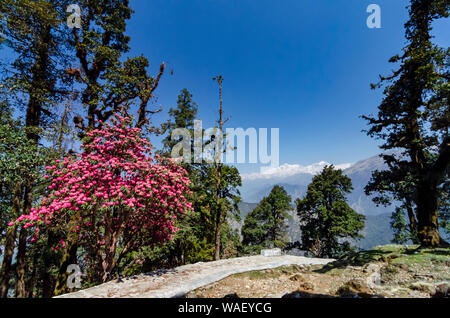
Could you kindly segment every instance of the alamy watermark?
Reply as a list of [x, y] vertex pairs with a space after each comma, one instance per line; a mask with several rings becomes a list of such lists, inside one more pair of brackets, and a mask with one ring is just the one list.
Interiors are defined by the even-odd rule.
[[371, 29], [376, 28], [378, 29], [381, 28], [381, 9], [379, 5], [375, 4], [370, 4], [367, 8], [367, 13], [370, 13], [369, 17], [367, 18], [366, 23], [367, 27]]
[[[371, 4], [367, 7], [366, 12], [370, 14], [366, 21], [367, 27], [371, 29], [376, 28], [381, 28], [381, 7], [377, 4]], [[71, 4], [67, 7], [66, 12], [71, 14], [67, 18], [67, 24], [70, 29], [76, 28], [81, 28], [81, 7], [77, 4]]]
[[82, 272], [78, 264], [69, 264], [67, 268], [67, 273], [71, 273], [68, 275], [66, 283], [68, 288], [75, 288], [80, 289], [81, 287], [81, 280]]
[[279, 167], [279, 128], [270, 128], [270, 137], [268, 133], [268, 128], [261, 128], [257, 129], [252, 127], [245, 130], [242, 128], [226, 128], [225, 133], [221, 131], [217, 127], [213, 127], [203, 130], [201, 120], [195, 120], [193, 131], [186, 128], [178, 128], [174, 130], [171, 135], [171, 140], [177, 143], [171, 149], [171, 158], [181, 160], [186, 163], [225, 163], [229, 164], [240, 163], [250, 163], [254, 164], [258, 163], [268, 165], [260, 169]]
[[77, 28], [81, 28], [81, 10], [78, 4], [71, 4], [67, 7], [66, 12], [71, 14], [67, 17], [67, 24], [70, 29]]

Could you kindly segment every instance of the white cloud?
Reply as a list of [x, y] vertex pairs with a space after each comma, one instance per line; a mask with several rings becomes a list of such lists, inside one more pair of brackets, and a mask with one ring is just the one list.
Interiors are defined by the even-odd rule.
[[[310, 174], [314, 175], [320, 173], [325, 165], [330, 165], [330, 163], [324, 161], [320, 161], [320, 162], [305, 166], [300, 165], [296, 164], [284, 164], [277, 167], [271, 167], [265, 168], [260, 172], [255, 173], [243, 174], [242, 177], [245, 180], [268, 179], [282, 178], [302, 173]], [[346, 169], [350, 167], [353, 163], [346, 163], [342, 164], [334, 165], [338, 169]]]

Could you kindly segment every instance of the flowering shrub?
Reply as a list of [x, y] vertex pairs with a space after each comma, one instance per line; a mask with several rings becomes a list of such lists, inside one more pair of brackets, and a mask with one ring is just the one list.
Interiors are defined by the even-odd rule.
[[[190, 181], [186, 176], [186, 171], [180, 166], [167, 159], [157, 156], [151, 157], [151, 143], [142, 137], [140, 128], [132, 128], [132, 119], [116, 115], [111, 124], [105, 123], [101, 128], [87, 133], [92, 142], [81, 146], [85, 149], [82, 154], [75, 157], [67, 157], [61, 162], [57, 160], [55, 165], [47, 167], [52, 184], [49, 186], [50, 192], [48, 196], [43, 198], [39, 207], [31, 210], [30, 214], [19, 217], [15, 223], [21, 222], [26, 227], [34, 227], [37, 238], [41, 225], [55, 226], [66, 229], [69, 235], [75, 236], [78, 245], [84, 248], [88, 255], [92, 255], [93, 261], [100, 272], [102, 281], [106, 280], [123, 255], [145, 245], [160, 243], [170, 239], [177, 230], [174, 225], [177, 216], [192, 209], [191, 204], [186, 198]], [[55, 250], [66, 245], [65, 241], [61, 240]], [[120, 253], [116, 252], [120, 243]]]

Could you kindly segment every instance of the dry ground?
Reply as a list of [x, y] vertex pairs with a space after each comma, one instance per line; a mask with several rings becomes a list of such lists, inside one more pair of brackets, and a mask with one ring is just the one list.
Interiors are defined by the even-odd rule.
[[450, 282], [450, 249], [446, 248], [438, 249], [419, 249], [415, 246], [386, 245], [367, 251], [351, 255], [341, 260], [325, 265], [294, 265], [265, 270], [249, 272], [233, 275], [222, 280], [189, 292], [185, 297], [217, 298], [226, 297], [240, 297], [244, 298], [265, 297], [273, 298], [282, 297], [404, 297], [412, 298], [449, 297], [448, 291]]

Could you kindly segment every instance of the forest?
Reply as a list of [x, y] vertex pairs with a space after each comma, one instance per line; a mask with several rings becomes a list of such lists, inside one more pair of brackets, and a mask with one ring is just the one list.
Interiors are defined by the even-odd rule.
[[[242, 178], [238, 167], [223, 162], [222, 158], [229, 149], [216, 134], [200, 141], [204, 148], [212, 149], [213, 161], [196, 160], [194, 125], [202, 105], [197, 105], [187, 83], [180, 89], [174, 106], [157, 105], [158, 90], [171, 71], [164, 62], [151, 60], [151, 56], [131, 55], [131, 39], [126, 28], [134, 12], [128, 0], [79, 0], [80, 16], [67, 9], [73, 1], [61, 0], [1, 0], [0, 9], [0, 297], [47, 298], [90, 287], [121, 277], [188, 264], [258, 254], [263, 248], [300, 249], [312, 256], [324, 258], [340, 258], [357, 249], [352, 243], [360, 237], [366, 217], [355, 211], [346, 201], [353, 188], [351, 179], [335, 166], [327, 165], [312, 179], [303, 197], [291, 197], [283, 186], [276, 185], [245, 217], [240, 232], [231, 226], [230, 220], [241, 220], [240, 210]], [[432, 22], [449, 16], [450, 3], [446, 0], [409, 0], [408, 19], [404, 27], [405, 48], [389, 60], [393, 73], [381, 75], [372, 88], [383, 93], [376, 114], [360, 114], [367, 124], [364, 134], [381, 143], [379, 152], [389, 169], [374, 172], [365, 190], [377, 205], [393, 207], [391, 222], [395, 243], [431, 247], [448, 246], [443, 233], [450, 233], [450, 139], [449, 135], [450, 111], [450, 49], [433, 43]], [[224, 132], [228, 123], [227, 102], [223, 97], [228, 79], [212, 72], [209, 82], [214, 81], [217, 99], [209, 102], [215, 107], [217, 132]], [[302, 241], [290, 243], [287, 233], [288, 210], [298, 214]], [[74, 288], [67, 284], [73, 263], [82, 271], [82, 285]], [[173, 150], [188, 141], [189, 148], [174, 159]], [[192, 132], [188, 138], [175, 134], [180, 128]], [[158, 117], [168, 111], [169, 119], [159, 123]], [[157, 137], [162, 140], [160, 148], [153, 143]]]

